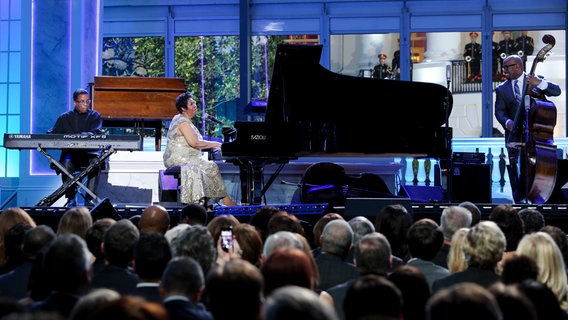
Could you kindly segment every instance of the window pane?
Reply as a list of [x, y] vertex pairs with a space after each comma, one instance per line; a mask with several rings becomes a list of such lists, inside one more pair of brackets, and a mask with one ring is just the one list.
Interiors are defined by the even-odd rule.
[[154, 77], [161, 77], [165, 76], [165, 66], [164, 37], [142, 37], [140, 38], [103, 38], [103, 48], [102, 63], [103, 67], [102, 74], [109, 76], [131, 76]]

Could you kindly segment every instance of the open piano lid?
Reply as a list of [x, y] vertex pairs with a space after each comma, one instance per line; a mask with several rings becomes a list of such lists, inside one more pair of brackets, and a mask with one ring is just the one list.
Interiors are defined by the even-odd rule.
[[[278, 45], [269, 95], [265, 124], [259, 125], [264, 128], [277, 127], [273, 134], [286, 144], [271, 144], [263, 152], [267, 154], [273, 152], [285, 152], [312, 153], [324, 152], [335, 153], [408, 154], [448, 159], [451, 154], [451, 128], [444, 127], [446, 117], [451, 113], [452, 96], [445, 87], [438, 84], [365, 78], [343, 75], [329, 71], [319, 64], [322, 49], [322, 45]], [[237, 129], [246, 127], [246, 131], [252, 131], [259, 124], [242, 122], [234, 124]], [[445, 100], [449, 100], [449, 109], [446, 113]], [[236, 146], [228, 146], [227, 150], [235, 151]], [[283, 126], [289, 126], [289, 130], [283, 130]], [[237, 133], [237, 141], [242, 136]]]

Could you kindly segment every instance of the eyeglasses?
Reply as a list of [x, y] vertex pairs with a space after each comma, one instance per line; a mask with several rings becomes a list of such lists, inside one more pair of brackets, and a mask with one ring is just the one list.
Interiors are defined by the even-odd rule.
[[89, 105], [91, 102], [91, 100], [79, 100], [74, 102], [78, 103], [76, 104], [85, 105]]
[[503, 65], [502, 69], [508, 69], [510, 67], [517, 65], [516, 62], [515, 64]]

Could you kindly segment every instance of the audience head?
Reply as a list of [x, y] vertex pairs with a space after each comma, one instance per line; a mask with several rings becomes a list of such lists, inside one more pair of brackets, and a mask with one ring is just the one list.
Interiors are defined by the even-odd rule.
[[240, 319], [258, 319], [261, 311], [263, 290], [264, 283], [262, 274], [258, 268], [246, 261], [239, 259], [233, 259], [221, 266], [215, 266], [207, 276], [206, 285], [209, 301], [208, 308], [212, 314], [215, 320], [234, 319], [237, 310]]
[[506, 259], [503, 265], [503, 269], [501, 275], [501, 280], [505, 285], [519, 283], [525, 280], [530, 279], [537, 280], [539, 272], [538, 266], [533, 258], [525, 255], [520, 255], [516, 254]]
[[172, 256], [171, 250], [169, 244], [164, 235], [157, 233], [144, 233], [146, 234], [141, 234], [134, 248], [134, 270], [142, 282], [159, 282], [165, 268]]
[[171, 259], [163, 273], [160, 284], [160, 294], [163, 300], [164, 299], [170, 296], [185, 296], [194, 304], [198, 303], [201, 299], [201, 295], [204, 289], [205, 281], [201, 266], [193, 258], [186, 256], [180, 256]]
[[255, 211], [252, 215], [249, 223], [255, 227], [259, 232], [263, 241], [268, 237], [268, 223], [271, 217], [276, 213], [280, 211], [278, 208], [271, 206], [262, 206]]
[[[400, 291], [392, 282], [381, 276], [373, 275], [366, 275], [357, 279], [348, 286], [343, 303], [344, 312], [346, 320], [381, 319], [393, 319], [391, 320], [401, 319], [402, 311], [402, 295]], [[376, 300], [380, 296], [380, 303]]]
[[470, 228], [459, 228], [454, 234], [451, 240], [451, 244], [447, 258], [448, 269], [450, 273], [454, 273], [462, 271], [468, 268], [468, 264], [464, 254], [463, 248], [463, 244], [466, 236]]
[[470, 211], [472, 218], [471, 224], [470, 226], [476, 225], [481, 219], [481, 212], [478, 206], [473, 203], [469, 201], [465, 201], [460, 203], [458, 206], [461, 207], [468, 209]]
[[545, 221], [544, 217], [541, 212], [536, 209], [528, 208], [522, 208], [518, 213], [520, 217], [523, 222], [524, 228], [524, 233], [527, 234], [539, 231], [545, 226]]
[[471, 227], [472, 223], [472, 215], [470, 211], [464, 207], [458, 206], [449, 206], [443, 210], [440, 219], [440, 226], [443, 233], [445, 241], [451, 241], [453, 235], [458, 229], [463, 228], [467, 228]]
[[558, 300], [550, 288], [538, 280], [528, 279], [513, 286], [517, 287], [529, 300], [531, 300], [536, 310], [537, 315], [537, 319], [558, 320], [565, 319], [565, 313], [562, 309]]
[[57, 231], [57, 235], [60, 235], [68, 233], [72, 233], [76, 234], [85, 240], [87, 231], [93, 223], [92, 217], [90, 212], [87, 207], [72, 207], [66, 211], [60, 219], [58, 224]]
[[362, 237], [361, 239], [355, 247], [354, 260], [358, 270], [362, 274], [369, 274], [386, 275], [392, 264], [392, 254], [389, 242], [388, 241], [385, 236], [377, 232], [373, 232]]
[[207, 212], [206, 208], [202, 205], [197, 203], [192, 203], [187, 205], [181, 210], [180, 217], [180, 223], [188, 224], [193, 225], [207, 225]]
[[568, 281], [564, 261], [559, 248], [549, 234], [542, 232], [537, 232], [531, 234], [525, 235], [519, 244], [516, 253], [519, 255], [525, 255], [533, 258], [537, 264], [539, 272], [538, 276], [538, 280], [548, 286], [556, 296], [560, 304], [563, 309], [568, 309], [568, 290], [567, 286]]
[[309, 258], [303, 250], [294, 248], [279, 248], [268, 256], [263, 263], [261, 270], [264, 280], [264, 296], [267, 297], [276, 289], [288, 285], [294, 285], [313, 290], [315, 287], [315, 274]]
[[530, 299], [515, 286], [507, 286], [501, 282], [497, 282], [490, 287], [489, 290], [494, 296], [499, 306], [504, 320], [538, 320], [535, 307]]
[[481, 319], [488, 320], [502, 320], [502, 315], [496, 300], [492, 294], [488, 290], [477, 284], [467, 282], [454, 285], [436, 292], [427, 303], [426, 308], [427, 319], [432, 320], [453, 320], [457, 319], [472, 320], [477, 320]]
[[324, 215], [314, 224], [314, 226], [312, 230], [314, 239], [314, 246], [317, 247], [321, 246], [321, 236], [324, 228], [329, 222], [334, 220], [339, 219], [343, 220], [344, 219], [340, 214], [336, 213], [328, 213]]
[[86, 245], [85, 241], [76, 234], [68, 233], [57, 237], [50, 243], [43, 258], [43, 267], [53, 290], [66, 293], [77, 294], [90, 283], [90, 253]]
[[47, 245], [51, 243], [56, 237], [56, 235], [52, 228], [46, 225], [40, 225], [27, 231], [24, 235], [22, 245], [22, 249], [24, 254], [27, 259], [34, 260], [38, 255], [40, 251]]
[[264, 244], [263, 251], [263, 255], [266, 259], [272, 252], [279, 248], [284, 247], [296, 248], [300, 249], [304, 249], [304, 246], [301, 241], [294, 233], [287, 231], [280, 231], [275, 233], [268, 236]]
[[32, 227], [36, 227], [36, 223], [26, 211], [18, 207], [13, 207], [6, 209], [0, 213], [0, 265], [5, 264], [6, 260], [5, 252], [4, 237], [5, 233], [13, 226], [18, 223], [23, 223], [28, 225]]
[[285, 286], [274, 291], [272, 295], [267, 300], [263, 308], [262, 317], [263, 320], [287, 320], [291, 319], [314, 320], [336, 320], [338, 318], [333, 309], [329, 304], [321, 300], [316, 293], [311, 290], [302, 287], [294, 286]]
[[104, 234], [103, 243], [103, 251], [106, 261], [111, 264], [125, 269], [132, 260], [134, 247], [140, 235], [138, 228], [129, 220], [125, 219], [121, 219], [110, 226]]
[[194, 225], [184, 230], [178, 237], [174, 238], [171, 244], [172, 251], [174, 256], [189, 256], [196, 260], [202, 268], [204, 275], [207, 275], [217, 257], [216, 245], [208, 229], [204, 226], [198, 225]]
[[255, 266], [259, 267], [261, 263], [263, 244], [261, 237], [259, 233], [252, 225], [245, 223], [241, 223], [234, 228], [233, 232], [237, 240], [242, 251], [241, 258], [252, 263]]
[[492, 211], [489, 216], [489, 220], [495, 222], [503, 232], [505, 236], [507, 243], [506, 251], [513, 251], [516, 249], [519, 242], [523, 236], [524, 232], [524, 228], [523, 223], [517, 211], [513, 206], [509, 205], [497, 205]]
[[103, 242], [105, 232], [110, 228], [110, 226], [116, 222], [114, 219], [108, 218], [103, 218], [95, 221], [93, 223], [87, 230], [85, 237], [86, 242], [89, 250], [95, 258], [100, 259], [104, 259], [104, 255], [101, 249], [101, 245]]
[[412, 257], [413, 257], [428, 261], [432, 260], [437, 254], [443, 244], [444, 238], [443, 233], [435, 222], [430, 219], [422, 219], [412, 224], [407, 234], [409, 250]]
[[375, 218], [375, 230], [384, 235], [390, 243], [393, 255], [394, 255], [406, 261], [409, 257], [407, 238], [406, 238], [408, 230], [412, 223], [412, 219], [406, 208], [399, 204], [397, 204], [384, 206]]
[[174, 227], [169, 229], [164, 235], [170, 244], [181, 234], [187, 229], [192, 227], [193, 225], [182, 223], [183, 224], [179, 224]]
[[565, 232], [560, 228], [556, 226], [549, 225], [544, 227], [539, 231], [545, 232], [550, 235], [557, 245], [564, 259], [564, 263], [568, 265], [568, 238]]
[[170, 226], [170, 218], [169, 214], [166, 209], [162, 206], [158, 205], [152, 205], [147, 207], [142, 214], [138, 223], [138, 227], [141, 234], [145, 233], [156, 232], [164, 235]]
[[120, 298], [120, 294], [114, 290], [103, 288], [98, 288], [82, 296], [73, 308], [70, 315], [69, 320], [78, 320], [89, 319], [92, 314], [102, 306], [108, 302], [116, 300]]
[[234, 228], [241, 223], [232, 215], [228, 214], [222, 214], [224, 215], [219, 215], [213, 218], [207, 225], [207, 229], [209, 230], [210, 234], [213, 238], [215, 245], [218, 240], [221, 233], [221, 228], [231, 226], [234, 230]]
[[296, 216], [287, 213], [283, 211], [280, 211], [272, 216], [269, 221], [267, 227], [267, 234], [270, 235], [276, 232], [281, 231], [287, 231], [304, 235], [305, 233], [303, 227], [301, 223]]
[[344, 220], [333, 220], [326, 225], [323, 230], [321, 238], [322, 238], [322, 243], [321, 248], [323, 252], [335, 255], [340, 257], [344, 259], [349, 251], [350, 250], [353, 238], [353, 233], [348, 223]]
[[92, 314], [91, 320], [125, 319], [132, 320], [169, 320], [166, 309], [161, 304], [154, 302], [149, 302], [142, 298], [134, 296], [123, 296], [119, 298], [112, 300], [102, 306]]
[[502, 259], [506, 245], [506, 240], [504, 235], [500, 228], [492, 221], [482, 221], [475, 226], [470, 228], [464, 239], [463, 248], [465, 258], [469, 267], [474, 267], [482, 269], [487, 269], [494, 270], [498, 262]]
[[403, 300], [402, 308], [403, 320], [421, 320], [425, 319], [425, 307], [430, 296], [430, 287], [422, 271], [416, 267], [408, 265], [402, 265], [394, 270], [392, 273], [387, 276], [387, 279], [397, 286], [401, 292]]
[[22, 246], [25, 233], [34, 227], [24, 223], [17, 223], [5, 232], [4, 237], [4, 242], [6, 262], [3, 266], [6, 271], [10, 271], [22, 264], [24, 262], [25, 258], [24, 254], [22, 250]]
[[375, 228], [372, 222], [367, 218], [363, 216], [358, 216], [351, 218], [348, 222], [353, 232], [353, 240], [352, 245], [355, 246], [360, 240], [363, 236], [370, 233], [375, 232]]

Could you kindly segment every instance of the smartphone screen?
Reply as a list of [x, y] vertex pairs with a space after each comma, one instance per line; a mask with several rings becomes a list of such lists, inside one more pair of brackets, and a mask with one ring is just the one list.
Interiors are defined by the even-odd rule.
[[232, 235], [233, 235], [232, 231], [232, 227], [223, 227], [221, 231], [222, 244], [222, 248], [224, 251], [228, 251], [229, 248], [232, 247]]

